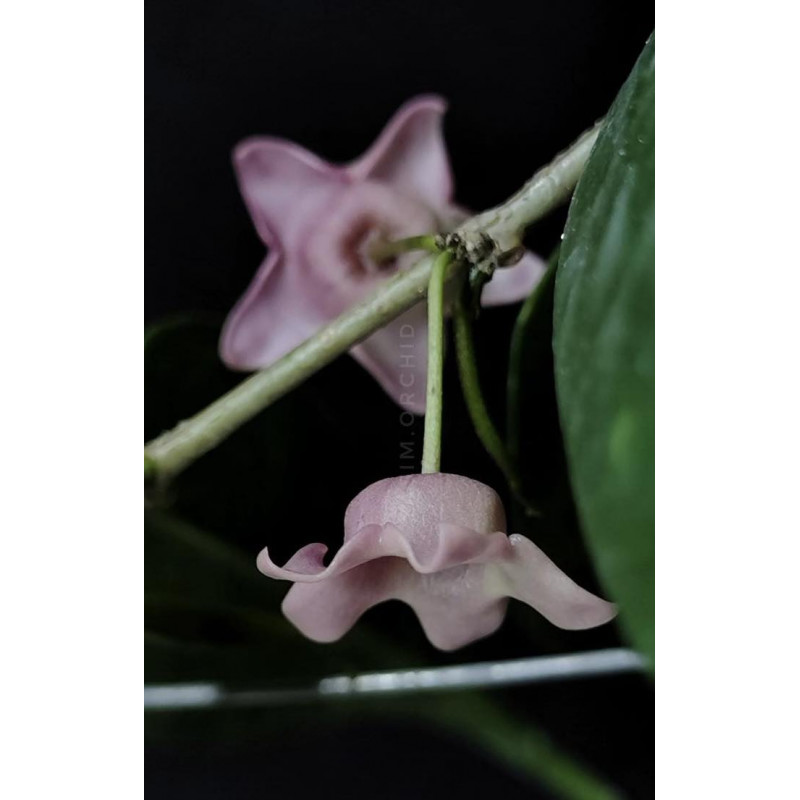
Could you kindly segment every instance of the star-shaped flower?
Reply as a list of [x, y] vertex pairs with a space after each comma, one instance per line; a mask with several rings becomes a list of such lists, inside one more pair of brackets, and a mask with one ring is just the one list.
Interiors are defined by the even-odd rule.
[[[452, 202], [452, 176], [441, 130], [445, 103], [436, 96], [414, 98], [400, 109], [365, 155], [344, 166], [330, 165], [292, 142], [262, 137], [246, 140], [235, 149], [233, 159], [240, 187], [258, 234], [270, 250], [251, 284], [228, 317], [221, 337], [220, 354], [227, 366], [243, 370], [261, 369], [271, 364], [365, 296], [397, 270], [409, 267], [420, 256], [410, 253], [379, 264], [369, 254], [375, 242], [451, 230], [467, 213]], [[415, 413], [424, 413], [427, 359], [427, 325], [424, 305], [420, 303], [349, 351], [402, 407]], [[528, 252], [516, 266], [498, 270], [482, 295], [486, 305], [511, 303], [526, 297], [546, 269], [541, 259]]]
[[368, 608], [394, 598], [413, 608], [430, 642], [442, 650], [453, 650], [493, 633], [503, 621], [509, 596], [533, 607], [554, 624], [564, 629], [585, 629], [603, 624], [615, 617], [615, 607], [578, 586], [533, 543], [519, 534], [507, 535], [504, 509], [496, 492], [480, 482], [455, 474], [435, 473], [395, 477], [373, 483], [353, 500], [345, 512], [343, 545], [327, 567], [322, 562], [328, 548], [322, 544], [310, 544], [298, 551], [282, 569], [274, 564], [265, 548], [256, 559], [259, 570], [267, 576], [294, 582], [282, 605], [285, 616], [306, 636], [318, 642], [333, 642], [345, 634]]

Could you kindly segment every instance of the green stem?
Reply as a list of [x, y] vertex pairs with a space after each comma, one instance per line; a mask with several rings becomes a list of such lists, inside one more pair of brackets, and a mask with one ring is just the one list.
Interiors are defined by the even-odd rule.
[[521, 482], [513, 462], [498, 431], [492, 422], [480, 387], [470, 313], [463, 292], [460, 292], [455, 306], [454, 323], [457, 363], [462, 391], [473, 426], [484, 447], [503, 473], [513, 494], [529, 514], [537, 513], [522, 495]]
[[386, 261], [398, 255], [419, 250], [424, 250], [433, 253], [438, 252], [434, 235], [427, 234], [396, 240], [376, 240], [369, 248], [369, 256], [375, 261], [379, 263]]
[[175, 476], [199, 457], [213, 448], [243, 424], [337, 357], [425, 297], [434, 259], [429, 257], [409, 269], [402, 271], [382, 284], [373, 294], [332, 321], [292, 351], [265, 369], [250, 376], [197, 414], [146, 444], [145, 453], [149, 472], [161, 483]]
[[423, 450], [421, 473], [439, 472], [441, 455], [441, 440], [443, 388], [444, 340], [444, 287], [447, 268], [453, 257], [449, 251], [443, 251], [435, 260], [431, 274], [428, 292], [428, 355], [426, 407]]
[[[334, 359], [412, 306], [424, 299], [431, 268], [431, 259], [423, 260], [380, 286], [374, 294], [325, 326], [294, 350], [265, 369], [256, 373], [194, 416], [156, 438], [145, 447], [150, 460], [145, 469], [162, 481], [176, 475], [258, 413]], [[522, 228], [544, 215], [567, 197], [574, 187], [587, 160], [598, 131], [596, 126], [535, 175], [520, 191], [501, 206], [479, 215], [464, 223], [458, 231], [469, 238], [485, 230], [506, 250], [518, 244]]]
[[520, 244], [521, 235], [526, 227], [568, 199], [584, 168], [604, 121], [600, 120], [590, 129], [586, 131], [567, 149], [558, 155], [552, 162], [541, 169], [517, 192], [502, 204], [472, 217], [455, 230], [465, 241], [483, 233], [494, 239], [501, 251], [509, 250]]

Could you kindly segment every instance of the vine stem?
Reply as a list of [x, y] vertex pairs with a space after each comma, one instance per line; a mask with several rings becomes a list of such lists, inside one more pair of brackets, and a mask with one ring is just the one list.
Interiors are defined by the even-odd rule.
[[447, 268], [452, 260], [452, 254], [448, 251], [444, 251], [436, 258], [432, 269], [428, 293], [428, 354], [426, 408], [421, 473], [439, 473], [441, 456], [441, 434], [443, 410], [443, 376], [444, 354], [444, 290]]
[[554, 158], [552, 162], [539, 170], [521, 189], [500, 205], [474, 216], [462, 224], [456, 232], [466, 239], [483, 233], [494, 239], [501, 250], [510, 250], [520, 244], [522, 234], [525, 228], [568, 199], [582, 173], [603, 122], [602, 118], [592, 128], [587, 130], [568, 148]]
[[[254, 374], [194, 416], [159, 436], [145, 446], [147, 472], [160, 482], [176, 475], [262, 410], [294, 388], [315, 372], [415, 304], [425, 298], [434, 259], [428, 257], [383, 283], [376, 292], [329, 323], [292, 351], [268, 367]], [[587, 160], [598, 131], [596, 125], [534, 176], [523, 188], [502, 205], [474, 217], [460, 227], [459, 232], [467, 236], [487, 232], [505, 249], [517, 244], [524, 228], [563, 202], [574, 188]], [[450, 263], [445, 280], [450, 280], [457, 271], [456, 264]]]
[[411, 268], [395, 275], [369, 297], [329, 323], [292, 351], [264, 370], [256, 372], [194, 416], [153, 440], [144, 448], [150, 471], [161, 481], [179, 473], [200, 456], [213, 448], [244, 423], [344, 352], [426, 296], [434, 258], [427, 257]]

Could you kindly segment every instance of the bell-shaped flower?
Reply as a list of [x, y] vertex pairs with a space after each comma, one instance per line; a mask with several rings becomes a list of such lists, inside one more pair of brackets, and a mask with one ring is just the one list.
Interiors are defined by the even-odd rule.
[[306, 636], [318, 642], [332, 642], [342, 637], [368, 608], [388, 600], [397, 599], [412, 607], [431, 643], [442, 650], [453, 650], [495, 632], [503, 621], [509, 597], [527, 603], [555, 625], [567, 629], [584, 629], [604, 624], [615, 616], [615, 607], [577, 585], [532, 542], [519, 534], [507, 535], [504, 506], [494, 490], [480, 482], [454, 474], [434, 473], [402, 476], [378, 481], [361, 492], [350, 504], [345, 512], [343, 545], [326, 567], [323, 560], [328, 548], [321, 543], [305, 545], [281, 569], [272, 562], [266, 548], [258, 555], [257, 566], [266, 576], [294, 582], [282, 605], [285, 616]]
[[[451, 230], [467, 213], [452, 202], [452, 177], [442, 132], [443, 99], [427, 95], [404, 104], [365, 155], [346, 165], [331, 165], [295, 144], [280, 139], [259, 137], [246, 140], [235, 149], [233, 159], [241, 191], [259, 235], [269, 252], [246, 292], [229, 315], [223, 330], [219, 351], [224, 362], [233, 369], [256, 370], [271, 364], [372, 291], [390, 275], [413, 264], [420, 255], [411, 253], [378, 263], [371, 255], [374, 243]], [[402, 407], [415, 413], [424, 413], [426, 388], [427, 328], [424, 304], [420, 303], [349, 351]], [[498, 270], [482, 296], [486, 305], [511, 303], [526, 297], [544, 272], [544, 263], [528, 252], [516, 266]]]

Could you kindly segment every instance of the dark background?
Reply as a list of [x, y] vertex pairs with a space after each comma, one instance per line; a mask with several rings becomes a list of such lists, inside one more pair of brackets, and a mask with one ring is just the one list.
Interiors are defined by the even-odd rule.
[[[190, 344], [212, 354], [219, 323], [251, 279], [264, 253], [240, 199], [230, 164], [230, 148], [246, 135], [267, 134], [289, 138], [331, 161], [350, 161], [367, 147], [400, 104], [417, 94], [435, 91], [451, 103], [444, 125], [460, 203], [479, 210], [502, 200], [607, 110], [654, 26], [648, 3], [582, 2], [308, 2], [161, 0], [146, 5], [146, 318], [150, 322], [202, 311], [202, 335]], [[367, 375], [344, 357], [268, 412], [288, 432], [282, 451], [253, 424], [187, 472], [167, 502], [184, 518], [224, 536], [252, 556], [265, 544], [265, 521], [289, 528], [299, 505], [328, 533], [312, 538], [335, 543], [345, 503], [369, 482], [397, 472], [397, 411]], [[385, 724], [353, 720], [344, 734], [310, 724], [275, 741], [209, 747], [160, 731], [149, 737], [147, 785], [150, 797], [241, 798], [327, 793], [330, 797], [439, 797], [450, 790], [472, 798], [494, 791], [509, 797], [547, 796], [476, 750], [412, 722]], [[523, 718], [531, 716], [559, 742], [633, 797], [652, 796], [652, 689], [646, 678], [626, 677], [520, 689], [499, 694], [499, 700]], [[526, 474], [547, 498], [559, 494], [558, 508], [534, 538], [591, 588], [593, 576], [582, 549], [564, 477], [555, 407], [548, 384], [537, 395], [536, 461]], [[451, 663], [621, 644], [615, 630], [565, 635], [540, 630], [515, 611], [502, 634], [447, 657], [430, 652], [404, 611], [377, 609], [367, 615], [367, 626], [398, 626], [427, 663]], [[153, 435], [196, 410], [238, 379], [217, 365], [192, 373], [180, 348], [156, 366], [147, 366], [147, 434]], [[449, 364], [443, 466], [501, 487], [502, 481], [469, 432]], [[502, 416], [508, 340], [517, 310], [505, 307], [484, 316], [478, 346], [489, 403]], [[529, 246], [546, 255], [557, 243], [566, 212], [561, 210], [529, 231]], [[275, 544], [278, 562], [309, 539], [304, 535]], [[318, 452], [337, 452], [334, 478]], [[227, 486], [218, 477], [237, 469], [239, 479]], [[547, 352], [541, 353], [543, 375], [547, 374]], [[303, 481], [290, 480], [294, 465]], [[278, 494], [260, 491], [268, 483]]]

